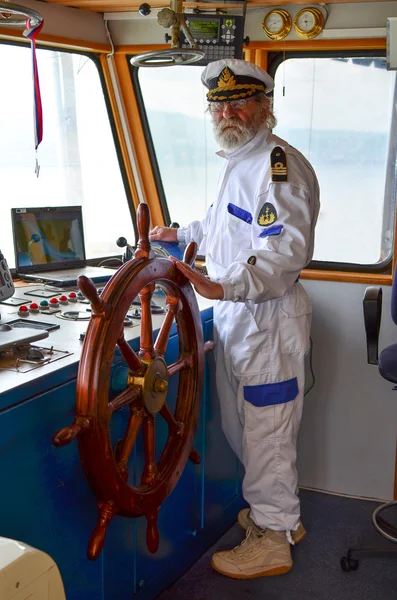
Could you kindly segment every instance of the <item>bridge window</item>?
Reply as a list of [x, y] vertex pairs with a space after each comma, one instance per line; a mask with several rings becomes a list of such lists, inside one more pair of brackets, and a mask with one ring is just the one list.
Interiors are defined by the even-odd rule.
[[[386, 57], [360, 55], [317, 57], [304, 57], [300, 54], [287, 54], [287, 60], [278, 63], [277, 70], [270, 68], [275, 77], [274, 107], [278, 122], [275, 133], [300, 150], [311, 161], [319, 179], [321, 194], [321, 210], [317, 227], [314, 258], [322, 266], [332, 267], [332, 263], [340, 263], [335, 268], [345, 268], [373, 270], [384, 268], [392, 256], [395, 199], [397, 127], [396, 110], [396, 72], [386, 71]], [[331, 264], [323, 265], [323, 260]]]
[[[278, 123], [274, 132], [301, 151], [313, 165], [319, 178], [321, 193], [321, 210], [317, 227], [313, 267], [341, 270], [378, 271], [388, 267], [392, 254], [395, 200], [397, 125], [395, 72], [386, 71], [386, 60], [379, 51], [367, 56], [352, 52], [348, 56], [332, 55], [317, 57], [288, 53], [275, 55], [268, 67], [275, 77], [274, 108]], [[158, 167], [158, 184], [171, 220], [183, 224], [202, 217], [215, 198], [217, 177], [222, 161], [215, 153], [217, 149], [213, 138], [210, 121], [206, 113], [205, 90], [200, 82], [201, 67], [186, 66], [167, 68], [140, 68], [137, 73], [148, 125], [148, 137], [152, 139], [156, 159], [153, 164]]]
[[211, 125], [206, 113], [207, 104], [205, 94], [200, 78], [203, 68], [195, 66], [175, 66], [164, 68], [139, 68], [138, 76], [151, 136], [161, 177], [159, 184], [166, 199], [165, 212], [171, 221], [177, 222], [181, 225], [203, 218], [207, 209], [213, 202], [216, 196], [216, 185], [217, 177], [222, 161], [216, 154], [217, 148], [213, 138]]
[[35, 173], [35, 163], [31, 51], [29, 47], [0, 43], [0, 56], [2, 88], [0, 96], [0, 172], [1, 188], [0, 221], [2, 225], [1, 248], [10, 266], [15, 266], [11, 227], [10, 208], [26, 207], [82, 205], [83, 209], [87, 259], [121, 254], [115, 242], [120, 235], [127, 237], [130, 243], [134, 243], [133, 227], [98, 69], [93, 59], [83, 54], [39, 49], [37, 55], [43, 110], [43, 140], [38, 149], [37, 157], [40, 165], [39, 178]]

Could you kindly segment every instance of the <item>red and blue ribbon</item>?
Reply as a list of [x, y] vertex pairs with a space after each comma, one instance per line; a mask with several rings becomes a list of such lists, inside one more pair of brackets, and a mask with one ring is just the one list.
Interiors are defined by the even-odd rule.
[[31, 40], [33, 71], [34, 101], [34, 122], [35, 144], [36, 151], [42, 140], [43, 134], [43, 118], [38, 69], [37, 65], [36, 50], [36, 39], [44, 24], [44, 20], [38, 26], [31, 26], [30, 19], [27, 19], [26, 24], [26, 29], [23, 33], [23, 35]]

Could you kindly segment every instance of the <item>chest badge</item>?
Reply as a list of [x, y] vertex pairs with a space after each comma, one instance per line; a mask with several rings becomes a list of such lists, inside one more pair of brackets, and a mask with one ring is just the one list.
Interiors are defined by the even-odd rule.
[[254, 256], [250, 256], [247, 261], [247, 263], [251, 265], [255, 265], [256, 263], [256, 257]]
[[277, 213], [275, 207], [270, 203], [265, 203], [262, 207], [259, 213], [257, 222], [261, 226], [266, 227], [272, 225], [276, 221], [277, 217]]

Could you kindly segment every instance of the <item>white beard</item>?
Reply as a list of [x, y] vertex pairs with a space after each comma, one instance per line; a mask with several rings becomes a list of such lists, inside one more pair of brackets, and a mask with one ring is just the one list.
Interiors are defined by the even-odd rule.
[[248, 122], [243, 122], [238, 117], [234, 117], [227, 119], [223, 119], [218, 123], [213, 122], [213, 128], [215, 140], [222, 149], [226, 151], [232, 151], [241, 147], [251, 140], [256, 134], [261, 124], [260, 120], [255, 116]]

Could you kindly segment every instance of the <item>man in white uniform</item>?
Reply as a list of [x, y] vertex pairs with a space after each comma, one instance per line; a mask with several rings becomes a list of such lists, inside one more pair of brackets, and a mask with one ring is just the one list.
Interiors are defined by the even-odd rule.
[[223, 166], [219, 179], [217, 198], [203, 220], [178, 229], [155, 227], [149, 236], [153, 240], [197, 242], [200, 254], [205, 255], [209, 280], [178, 260], [175, 265], [192, 283], [199, 294], [215, 300], [214, 317], [218, 393], [221, 405], [222, 427], [231, 446], [244, 465], [243, 495], [251, 508], [239, 512], [238, 521], [247, 532], [244, 541], [234, 549], [214, 554], [211, 565], [219, 572], [234, 578], [247, 578], [286, 573], [292, 566], [290, 545], [298, 542], [305, 536], [297, 493], [296, 442], [302, 413], [304, 390], [304, 358], [310, 347], [311, 304], [306, 292], [298, 281], [300, 272], [312, 259], [315, 227], [319, 209], [319, 189], [316, 176], [311, 166], [301, 153], [270, 132], [275, 120], [267, 94], [273, 89], [273, 80], [266, 72], [251, 63], [234, 59], [211, 62], [202, 73], [202, 82], [208, 89], [207, 98], [216, 140], [222, 148]]

